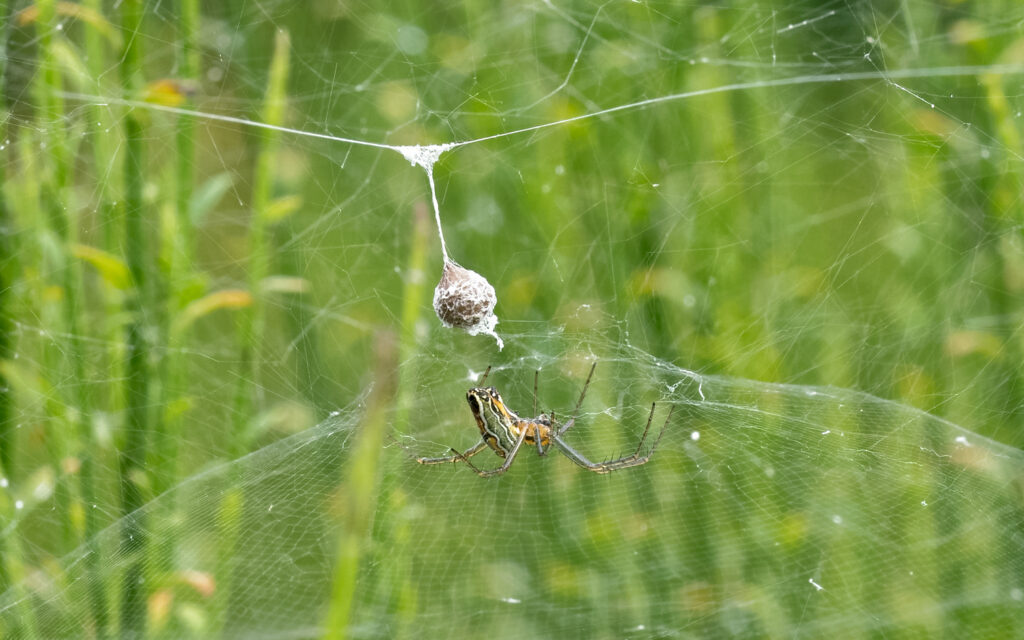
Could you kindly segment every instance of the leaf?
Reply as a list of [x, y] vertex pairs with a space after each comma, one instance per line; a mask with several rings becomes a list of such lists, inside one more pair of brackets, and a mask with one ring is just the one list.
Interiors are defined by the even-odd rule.
[[[122, 49], [123, 43], [120, 34], [113, 24], [97, 11], [84, 5], [72, 2], [57, 2], [55, 14], [73, 18], [89, 25], [105, 38], [113, 49]], [[39, 8], [35, 3], [16, 13], [16, 22], [20, 27], [36, 22], [39, 17]]]
[[276, 199], [269, 203], [265, 210], [264, 215], [266, 221], [271, 222], [277, 222], [289, 216], [299, 209], [302, 204], [302, 200], [301, 196], [295, 195], [288, 195]]
[[948, 333], [945, 340], [945, 352], [952, 357], [962, 357], [977, 354], [990, 358], [997, 357], [1003, 350], [1002, 342], [997, 336], [989, 332], [974, 330], [959, 330]]
[[233, 175], [227, 171], [213, 176], [195, 190], [189, 204], [189, 218], [194, 227], [200, 225], [208, 213], [233, 185]]
[[58, 40], [53, 43], [51, 47], [54, 57], [65, 73], [65, 77], [75, 82], [78, 88], [82, 89], [91, 79], [89, 72], [84, 62], [81, 52], [64, 40]]
[[38, 375], [23, 363], [12, 359], [0, 359], [0, 377], [9, 387], [22, 394], [39, 397], [44, 395], [52, 390], [42, 377]]
[[116, 289], [123, 290], [131, 288], [132, 280], [128, 267], [119, 257], [97, 248], [79, 244], [72, 244], [71, 249], [72, 255], [91, 264], [98, 272], [104, 281]]
[[196, 91], [190, 82], [169, 78], [162, 78], [148, 84], [143, 91], [142, 97], [145, 102], [171, 107], [178, 107]]
[[176, 319], [174, 325], [174, 331], [179, 332], [185, 330], [198, 319], [215, 311], [223, 309], [239, 309], [249, 307], [252, 303], [252, 296], [248, 291], [237, 289], [229, 289], [214, 292], [189, 304]]
[[282, 276], [271, 276], [264, 279], [261, 284], [261, 288], [264, 292], [271, 293], [290, 293], [299, 294], [308, 293], [312, 288], [310, 281], [306, 279], [298, 277]]

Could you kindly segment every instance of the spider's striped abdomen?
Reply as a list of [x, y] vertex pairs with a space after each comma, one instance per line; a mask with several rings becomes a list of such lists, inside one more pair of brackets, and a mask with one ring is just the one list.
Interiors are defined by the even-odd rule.
[[525, 444], [536, 444], [536, 433], [540, 433], [542, 448], [549, 445], [550, 420], [544, 415], [531, 420], [524, 420], [507, 408], [499, 393], [492, 387], [470, 389], [467, 393], [467, 401], [473, 413], [484, 442], [500, 457], [505, 458], [512, 450], [525, 429], [526, 433], [524, 440]]
[[467, 393], [467, 401], [473, 413], [482, 437], [488, 446], [498, 455], [504, 459], [514, 446], [518, 436], [512, 433], [513, 426], [520, 418], [506, 408], [500, 394], [492, 387], [470, 389]]

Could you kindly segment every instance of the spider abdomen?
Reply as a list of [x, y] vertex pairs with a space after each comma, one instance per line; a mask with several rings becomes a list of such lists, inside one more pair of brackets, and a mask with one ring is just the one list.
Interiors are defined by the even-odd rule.
[[542, 447], [547, 447], [550, 443], [550, 422], [546, 420], [519, 420], [513, 424], [512, 433], [517, 440], [524, 429], [526, 433], [524, 440], [525, 444], [531, 444], [535, 445], [537, 442], [537, 434], [540, 433], [540, 443]]

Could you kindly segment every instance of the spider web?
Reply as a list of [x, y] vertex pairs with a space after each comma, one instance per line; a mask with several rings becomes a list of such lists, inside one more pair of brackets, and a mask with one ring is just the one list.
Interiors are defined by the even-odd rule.
[[[1020, 87], [1024, 72], [1024, 11], [1014, 3], [876, 2], [736, 3], [735, 7], [646, 2], [381, 7], [262, 0], [203, 7], [190, 35], [170, 4], [146, 2], [141, 26], [123, 27], [120, 5], [14, 5], [6, 28], [2, 291], [0, 540], [3, 562], [0, 626], [11, 637], [425, 637], [738, 637], [901, 636], [1007, 637], [1024, 628], [1022, 306], [1024, 255], [1020, 193]], [[653, 428], [667, 428], [649, 465], [602, 476], [525, 448], [505, 476], [485, 482], [461, 465], [422, 467], [413, 458], [467, 449], [478, 437], [463, 398], [485, 368], [511, 407], [528, 414], [539, 370], [539, 409], [566, 417], [593, 362], [598, 369], [568, 442], [595, 461], [633, 452], [654, 402]], [[493, 340], [444, 328], [431, 311], [430, 292], [448, 255], [495, 286], [502, 351]], [[134, 448], [130, 357], [145, 345], [144, 447]], [[142, 233], [130, 236], [124, 210], [133, 173], [141, 174]], [[139, 125], [145, 155], [132, 168], [126, 130]], [[124, 78], [126, 42], [142, 47], [141, 65]], [[199, 65], [192, 74], [179, 45], [195, 40]], [[140, 247], [150, 262], [141, 286], [132, 263]]]

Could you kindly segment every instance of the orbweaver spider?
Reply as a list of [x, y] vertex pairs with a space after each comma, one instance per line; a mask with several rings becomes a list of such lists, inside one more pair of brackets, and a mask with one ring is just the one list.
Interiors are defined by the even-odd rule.
[[[432, 464], [464, 462], [481, 477], [491, 477], [502, 474], [508, 470], [524, 442], [537, 447], [538, 455], [545, 456], [552, 445], [581, 468], [601, 474], [645, 464], [649, 461], [662, 437], [674, 410], [672, 406], [658, 436], [646, 454], [640, 455], [652, 421], [656, 404], [652, 405], [645, 429], [635, 452], [631, 455], [605, 462], [595, 463], [566, 443], [562, 437], [575, 423], [597, 363], [591, 367], [571, 419], [563, 425], [558, 425], [554, 415], [541, 414], [534, 418], [524, 419], [506, 407], [502, 397], [495, 388], [482, 386], [468, 389], [467, 400], [481, 434], [483, 441], [462, 453], [452, 447], [453, 455], [433, 458], [424, 457], [416, 458], [419, 464]], [[488, 470], [479, 469], [468, 459], [489, 446], [504, 462], [500, 467]], [[538, 372], [535, 372], [533, 413], [536, 413]], [[489, 366], [479, 384], [484, 384], [490, 371]]]

